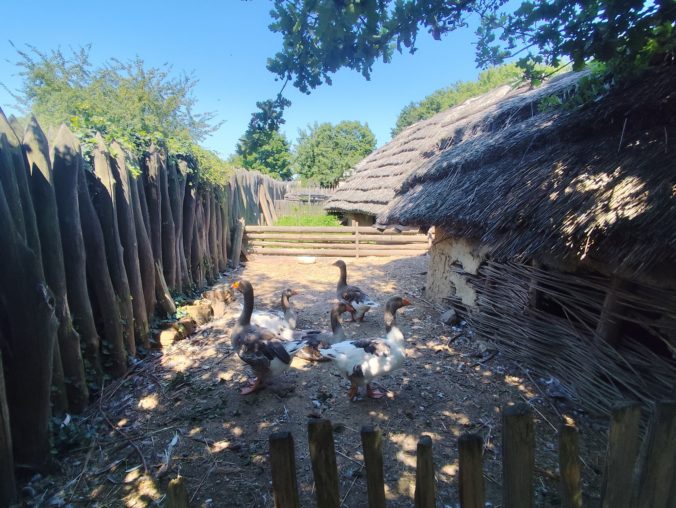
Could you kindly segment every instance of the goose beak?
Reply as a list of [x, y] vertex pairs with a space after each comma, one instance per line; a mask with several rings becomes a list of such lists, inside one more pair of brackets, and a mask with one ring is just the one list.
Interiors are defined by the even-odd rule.
[[233, 289], [238, 289], [240, 285], [240, 281], [236, 281], [232, 283], [230, 287]]

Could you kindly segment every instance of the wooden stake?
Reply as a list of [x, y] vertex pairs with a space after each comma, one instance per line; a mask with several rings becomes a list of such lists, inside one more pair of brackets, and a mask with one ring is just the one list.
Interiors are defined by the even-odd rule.
[[521, 403], [503, 408], [503, 508], [533, 508], [534, 446], [534, 438], [532, 409], [526, 403]]
[[361, 430], [361, 437], [367, 476], [367, 481], [368, 503], [369, 508], [385, 508], [385, 498], [382, 451], [382, 435], [380, 431], [375, 429], [371, 426], [364, 426]]
[[634, 402], [626, 402], [613, 407], [609, 431], [605, 473], [602, 490], [602, 508], [630, 508], [631, 502], [634, 468], [640, 444], [639, 431], [641, 412], [639, 403]]
[[574, 425], [566, 424], [561, 427], [559, 434], [559, 456], [560, 474], [561, 504], [562, 508], [581, 508], [582, 504], [582, 495], [580, 483], [581, 469], [579, 454], [578, 431]]
[[662, 401], [657, 404], [649, 434], [647, 438], [648, 447], [645, 462], [642, 469], [636, 506], [640, 508], [673, 508], [676, 494], [676, 401]]
[[245, 226], [245, 222], [243, 218], [240, 218], [236, 223], [236, 227], [235, 232], [232, 252], [231, 263], [234, 269], [236, 269], [239, 267], [239, 263], [242, 247], [243, 238]]
[[325, 419], [313, 419], [308, 424], [308, 433], [310, 454], [316, 490], [317, 506], [324, 508], [339, 508], [340, 504], [339, 495], [339, 486], [333, 434], [331, 422]]
[[460, 504], [461, 508], [484, 508], [485, 501], [482, 457], [483, 449], [483, 440], [478, 434], [462, 434], [458, 441], [459, 451], [459, 484]]
[[171, 480], [168, 485], [166, 504], [166, 508], [188, 508], [189, 506], [188, 496], [183, 477], [179, 476], [176, 478]]
[[414, 498], [415, 508], [434, 508], [436, 505], [435, 499], [436, 497], [435, 476], [432, 447], [432, 441], [430, 436], [424, 435], [420, 438], [417, 447], [416, 484]]
[[274, 501], [276, 508], [296, 508], [300, 507], [299, 500], [296, 473], [294, 443], [292, 435], [288, 432], [276, 432], [271, 435], [269, 439], [270, 445], [270, 455]]

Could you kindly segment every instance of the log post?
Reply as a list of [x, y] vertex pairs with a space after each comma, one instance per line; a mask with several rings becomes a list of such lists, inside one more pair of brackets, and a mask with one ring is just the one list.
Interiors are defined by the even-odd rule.
[[[133, 215], [137, 241], [138, 251], [138, 258], [144, 297], [144, 301], [149, 323], [154, 313], [156, 303], [155, 272], [155, 266], [150, 238], [144, 217], [143, 205], [145, 202], [143, 188], [140, 179], [135, 179], [130, 176], [130, 186], [134, 211]], [[149, 348], [149, 339], [143, 342], [145, 347]]]
[[[17, 499], [17, 494], [12, 446], [12, 441], [10, 429], [9, 411], [7, 401], [7, 396], [4, 377], [1, 348], [0, 349], [0, 505], [5, 506], [11, 506]], [[0, 344], [4, 344], [4, 339], [0, 336]]]
[[270, 456], [274, 502], [276, 508], [296, 508], [300, 507], [296, 474], [295, 454], [293, 436], [288, 432], [277, 432], [270, 435]]
[[579, 446], [578, 429], [573, 425], [569, 424], [565, 424], [561, 426], [559, 434], [559, 460], [560, 480], [561, 504], [562, 508], [581, 508], [582, 504], [581, 477], [581, 467], [579, 455]]
[[634, 470], [640, 444], [639, 432], [640, 428], [641, 413], [640, 404], [635, 402], [624, 402], [614, 407], [612, 411], [608, 439], [605, 471], [602, 489], [601, 508], [630, 508], [632, 499]]
[[503, 508], [533, 508], [534, 448], [534, 438], [532, 408], [524, 403], [503, 407], [503, 416], [502, 420], [503, 428]]
[[93, 308], [100, 320], [101, 325], [102, 353], [103, 367], [115, 378], [120, 377], [126, 373], [127, 367], [127, 359], [119, 306], [109, 271], [102, 228], [92, 202], [87, 185], [85, 172], [82, 164], [79, 143], [73, 138], [76, 144], [74, 149], [77, 162], [78, 175], [77, 182], [79, 211], [86, 255], [86, 266], [88, 285], [91, 290], [90, 295], [92, 299]]
[[161, 198], [160, 197], [161, 219], [161, 238], [162, 252], [161, 263], [166, 282], [170, 290], [176, 290], [176, 285], [177, 266], [176, 259], [176, 248], [175, 227], [173, 218], [168, 186], [168, 167], [166, 159], [166, 153], [163, 151], [160, 156], [159, 174]]
[[123, 262], [127, 275], [131, 297], [133, 316], [134, 334], [137, 345], [146, 349], [149, 347], [149, 334], [148, 311], [146, 307], [140, 266], [138, 241], [134, 216], [134, 204], [132, 194], [132, 188], [134, 184], [127, 168], [126, 154], [120, 145], [115, 142], [110, 146], [113, 155], [111, 169], [117, 184], [116, 186], [115, 199], [121, 244], [123, 251]]
[[96, 146], [93, 153], [94, 163], [94, 174], [86, 173], [90, 180], [90, 193], [95, 210], [101, 225], [103, 236], [105, 254], [112, 284], [117, 299], [121, 321], [123, 339], [127, 352], [131, 357], [136, 355], [136, 342], [134, 334], [134, 317], [130, 287], [124, 262], [124, 258], [117, 217], [117, 209], [115, 197], [118, 185], [113, 174], [111, 158], [106, 149], [104, 141], [101, 135], [97, 133], [96, 138]]
[[186, 173], [186, 185], [183, 203], [183, 239], [185, 259], [191, 286], [197, 282], [193, 280], [192, 264], [192, 245], [194, 232], [195, 218], [196, 192], [193, 173], [188, 172], [187, 164], [183, 161], [184, 166], [179, 163], [179, 168]]
[[195, 201], [195, 222], [193, 230], [193, 235], [191, 251], [191, 267], [193, 280], [197, 287], [202, 289], [206, 284], [205, 275], [203, 243], [203, 221], [204, 219], [203, 208], [200, 195], [197, 193]]
[[55, 366], [55, 374], [60, 368], [64, 378], [64, 384], [68, 400], [68, 409], [74, 413], [81, 413], [87, 405], [89, 395], [81, 352], [80, 337], [74, 327], [68, 303], [65, 266], [52, 168], [47, 140], [36, 119], [32, 117], [24, 135], [22, 143], [29, 166], [29, 175], [33, 200], [37, 204], [36, 215], [42, 248], [42, 258], [46, 281], [55, 296], [55, 312], [59, 325], [57, 333], [58, 338], [55, 356], [61, 364]]
[[243, 238], [245, 227], [245, 222], [243, 218], [239, 218], [236, 224], [234, 235], [233, 247], [231, 256], [231, 262], [234, 269], [236, 269], [239, 267], [239, 263], [242, 246]]
[[657, 403], [647, 438], [647, 451], [639, 479], [638, 498], [634, 506], [638, 508], [673, 508], [676, 494], [676, 401], [662, 401]]
[[161, 162], [159, 153], [155, 145], [151, 145], [148, 152], [144, 158], [142, 163], [145, 200], [147, 207], [148, 220], [147, 227], [153, 253], [153, 259], [160, 262], [161, 267], [163, 263], [162, 254], [162, 214], [161, 201], [162, 195], [160, 187], [160, 170]]
[[316, 491], [317, 506], [324, 508], [340, 508], [338, 477], [332, 426], [331, 422], [325, 419], [311, 419], [308, 424], [308, 432], [310, 455]]
[[[11, 360], [6, 359], [4, 366], [8, 406], [11, 414], [10, 426], [16, 462], [25, 464], [32, 468], [41, 469], [50, 461], [50, 437], [49, 426], [51, 414], [50, 397], [52, 379], [54, 343], [57, 339], [57, 322], [54, 312], [54, 298], [45, 281], [40, 253], [31, 247], [25, 237], [21, 236], [15, 225], [15, 213], [10, 210], [4, 189], [4, 179], [0, 179], [0, 243], [2, 247], [2, 262], [0, 266], [0, 305], [6, 318], [3, 324], [3, 350], [11, 356]], [[0, 175], [11, 171], [25, 175], [26, 167], [15, 168], [9, 153], [9, 147], [6, 135], [0, 132]], [[30, 225], [23, 223], [28, 230], [37, 229], [36, 224]], [[24, 216], [24, 221], [31, 218]]]
[[169, 316], [176, 313], [176, 307], [164, 278], [162, 269], [160, 266], [159, 262], [155, 261], [155, 273], [156, 289], [157, 307], [162, 313]]
[[189, 508], [189, 500], [183, 477], [179, 476], [171, 480], [170, 479], [167, 489], [166, 508]]
[[364, 456], [364, 460], [366, 468], [367, 482], [368, 502], [369, 508], [385, 508], [385, 497], [383, 467], [382, 446], [382, 435], [380, 431], [375, 429], [371, 426], [364, 426], [361, 430], [361, 438]]
[[86, 257], [78, 201], [78, 167], [80, 160], [73, 146], [74, 137], [66, 127], [62, 125], [56, 136], [51, 156], [62, 248], [66, 281], [68, 304], [72, 310], [73, 324], [79, 334], [83, 353], [85, 372], [89, 386], [99, 386], [103, 377], [100, 353], [100, 338], [94, 322], [93, 311], [86, 278]]
[[459, 486], [460, 508], [484, 508], [485, 504], [485, 489], [483, 475], [483, 465], [482, 461], [483, 445], [483, 440], [478, 434], [462, 434], [458, 440], [459, 454]]
[[435, 508], [436, 504], [436, 495], [435, 474], [431, 436], [423, 435], [420, 439], [417, 446], [416, 467], [416, 481], [414, 499], [414, 506], [417, 508]]
[[209, 215], [210, 215], [208, 236], [209, 238], [209, 249], [211, 261], [211, 270], [212, 278], [215, 283], [219, 276], [219, 257], [218, 252], [217, 229], [216, 199], [215, 190], [212, 188], [209, 192]]

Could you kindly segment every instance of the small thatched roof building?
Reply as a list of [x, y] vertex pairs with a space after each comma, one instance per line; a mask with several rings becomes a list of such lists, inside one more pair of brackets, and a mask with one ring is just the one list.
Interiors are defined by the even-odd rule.
[[507, 96], [525, 91], [525, 89], [514, 90], [511, 86], [503, 86], [481, 96], [469, 100], [462, 104], [442, 112], [426, 120], [415, 123], [404, 130], [390, 142], [367, 156], [354, 167], [350, 175], [336, 190], [323, 208], [328, 211], [341, 213], [366, 225], [373, 224], [377, 216], [384, 211], [394, 197], [396, 191], [407, 176], [427, 159], [431, 153], [435, 153], [446, 138], [448, 128], [503, 100]]
[[[453, 305], [467, 316], [480, 335], [495, 340], [505, 355], [558, 378], [571, 387], [589, 408], [605, 411], [616, 400], [625, 396], [647, 400], [672, 395], [676, 378], [676, 108], [676, 73], [673, 67], [654, 70], [586, 105], [557, 107], [581, 82], [581, 74], [566, 74], [534, 90], [509, 92], [500, 100], [443, 125], [443, 137], [437, 131], [433, 147], [427, 141], [396, 186], [396, 196], [379, 215], [380, 223], [436, 227], [428, 271], [427, 296], [439, 303]], [[378, 167], [401, 166], [402, 144], [398, 137], [394, 147], [381, 147], [380, 153], [392, 153], [392, 158], [379, 157]]]

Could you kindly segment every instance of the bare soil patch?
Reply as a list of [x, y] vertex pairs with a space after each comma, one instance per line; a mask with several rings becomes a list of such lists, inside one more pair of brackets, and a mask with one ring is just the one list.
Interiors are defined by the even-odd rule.
[[[141, 361], [126, 378], [108, 385], [101, 401], [63, 431], [92, 429], [91, 442], [69, 451], [62, 459], [59, 474], [34, 478], [23, 487], [27, 506], [149, 506], [161, 504], [168, 480], [180, 474], [185, 478], [192, 506], [235, 507], [273, 507], [268, 454], [268, 438], [272, 432], [289, 429], [295, 438], [301, 506], [315, 506], [306, 427], [308, 418], [320, 416], [333, 421], [343, 507], [366, 507], [366, 486], [359, 430], [369, 423], [382, 429], [388, 506], [413, 506], [416, 442], [423, 433], [432, 437], [437, 475], [438, 507], [456, 507], [458, 466], [457, 438], [466, 431], [483, 435], [487, 500], [496, 507], [501, 505], [501, 407], [508, 402], [530, 402], [536, 413], [536, 506], [558, 506], [557, 431], [561, 415], [572, 417], [579, 427], [585, 491], [597, 500], [605, 445], [605, 423], [592, 420], [568, 403], [548, 396], [546, 383], [517, 365], [505, 363], [488, 342], [478, 340], [467, 326], [453, 327], [439, 323], [439, 311], [423, 300], [427, 257], [371, 258], [348, 260], [348, 283], [357, 284], [382, 305], [380, 309], [368, 313], [364, 324], [345, 323], [347, 336], [358, 338], [383, 334], [382, 306], [392, 294], [406, 295], [414, 304], [397, 318], [410, 346], [404, 368], [378, 381], [391, 394], [385, 399], [350, 402], [347, 397], [348, 384], [326, 363], [314, 364], [295, 358], [291, 369], [259, 394], [243, 397], [238, 391], [251, 372], [231, 350], [229, 333], [238, 312], [233, 308], [222, 318], [200, 327], [195, 335]], [[248, 278], [255, 287], [257, 308], [278, 308], [280, 290], [289, 286], [302, 292], [292, 300], [299, 314], [299, 328], [329, 327], [329, 302], [334, 298], [338, 272], [331, 259], [318, 259], [315, 264], [300, 264], [293, 258], [258, 257], [234, 274], [223, 277], [226, 284], [238, 277]]]

